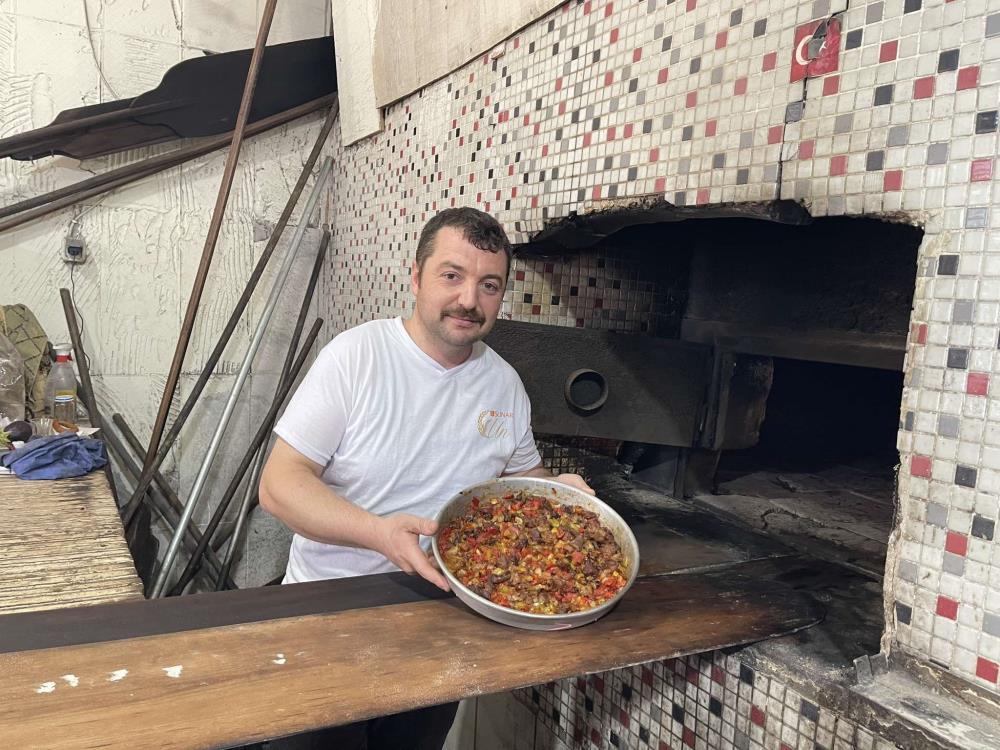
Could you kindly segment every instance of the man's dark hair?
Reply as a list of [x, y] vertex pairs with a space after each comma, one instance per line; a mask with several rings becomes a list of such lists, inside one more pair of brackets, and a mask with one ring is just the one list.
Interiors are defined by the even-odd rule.
[[486, 213], [470, 207], [444, 209], [429, 220], [423, 228], [417, 245], [416, 256], [417, 267], [422, 270], [426, 260], [434, 250], [434, 240], [439, 230], [445, 227], [453, 227], [460, 230], [465, 240], [484, 251], [495, 253], [503, 251], [507, 258], [507, 273], [509, 274], [512, 255], [512, 247], [502, 227], [495, 218]]

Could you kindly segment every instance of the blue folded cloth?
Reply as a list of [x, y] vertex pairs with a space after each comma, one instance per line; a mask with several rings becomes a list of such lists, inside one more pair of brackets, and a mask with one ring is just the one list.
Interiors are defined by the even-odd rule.
[[82, 476], [95, 469], [103, 467], [107, 462], [107, 455], [103, 441], [90, 438], [83, 438], [74, 433], [63, 433], [58, 435], [33, 439], [19, 449], [0, 454], [0, 465], [8, 468], [19, 478], [32, 480], [59, 479]]

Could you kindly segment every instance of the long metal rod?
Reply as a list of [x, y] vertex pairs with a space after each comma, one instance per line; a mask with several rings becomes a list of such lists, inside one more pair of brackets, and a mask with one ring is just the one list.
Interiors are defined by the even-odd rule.
[[[61, 288], [60, 293], [65, 317], [69, 331], [82, 387], [80, 394], [84, 402], [92, 427], [102, 428], [102, 419], [98, 408], [82, 338], [78, 323], [74, 302], [69, 289]], [[104, 471], [117, 509], [121, 503], [115, 482], [111, 463], [105, 463]]]
[[323, 323], [323, 318], [318, 318], [314, 323], [292, 367], [290, 376], [282, 383], [233, 477], [224, 495], [224, 499], [216, 508], [205, 530], [201, 544], [191, 557], [171, 593], [180, 593], [194, 576], [200, 563], [201, 555], [228, 508], [229, 503], [237, 490], [254, 456], [270, 435], [272, 425], [312, 347]]
[[[15, 228], [79, 202], [153, 175], [225, 147], [232, 142], [233, 130], [220, 136], [214, 136], [201, 142], [114, 169], [55, 190], [17, 202], [0, 208], [0, 224], [0, 232]], [[337, 94], [331, 94], [253, 123], [246, 128], [246, 137], [257, 135], [328, 106], [336, 106]]]
[[[221, 574], [216, 581], [216, 591], [221, 590], [227, 585], [226, 580], [230, 575], [242, 537], [242, 533], [249, 516], [251, 503], [256, 494], [266, 455], [266, 442], [258, 449], [237, 514], [231, 542], [224, 557]], [[277, 383], [276, 390], [280, 389], [288, 375], [296, 353], [307, 316], [309, 311], [330, 240], [330, 231], [325, 231], [318, 251], [295, 325], [290, 340], [286, 355]]]
[[267, 0], [258, 32], [233, 133], [232, 143], [228, 152], [222, 179], [201, 258], [170, 367], [144, 462], [144, 474], [149, 468], [155, 459], [193, 330], [195, 320], [222, 224], [243, 140], [267, 38], [273, 18], [277, 0]]
[[[176, 527], [176, 523], [183, 512], [183, 504], [173, 489], [161, 473], [157, 470], [155, 485], [164, 501], [169, 517], [160, 508], [155, 508], [169, 525], [172, 533]], [[123, 416], [117, 413], [112, 415], [112, 421], [119, 430], [130, 448], [139, 459], [143, 456], [144, 447]], [[193, 551], [201, 540], [202, 536], [195, 523], [189, 525], [185, 537], [185, 546]], [[216, 555], [210, 549], [206, 554], [209, 568], [217, 575], [222, 569], [222, 564]], [[141, 468], [129, 455], [129, 469], [137, 480], [141, 474]], [[151, 492], [146, 496], [152, 499], [157, 496]], [[109, 430], [104, 431], [112, 435]]]
[[277, 274], [258, 324], [232, 387], [228, 398], [186, 502], [180, 526], [172, 539], [165, 555], [162, 568], [151, 593], [151, 598], [157, 598], [162, 595], [164, 587], [178, 549], [180, 537], [200, 499], [213, 461], [220, 447], [223, 435], [235, 408], [239, 396], [250, 370], [251, 364], [263, 338], [264, 333], [279, 299], [283, 287], [302, 242], [308, 223], [332, 170], [332, 161], [328, 156], [324, 161], [297, 227], [289, 249]]
[[123, 512], [123, 518], [126, 528], [130, 527], [144, 491], [151, 484], [153, 471], [164, 461], [228, 345], [233, 332], [238, 325], [264, 271], [274, 252], [318, 160], [339, 113], [339, 106], [335, 98], [328, 115], [267, 243], [251, 274], [241, 295], [189, 395], [163, 440], [154, 462], [143, 474]]

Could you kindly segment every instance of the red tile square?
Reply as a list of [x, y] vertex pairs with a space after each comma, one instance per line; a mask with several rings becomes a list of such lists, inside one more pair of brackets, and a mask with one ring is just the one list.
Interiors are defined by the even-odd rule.
[[928, 76], [914, 80], [914, 88], [913, 95], [914, 99], [930, 98], [934, 95], [935, 87], [935, 76]]
[[525, 272], [521, 270], [517, 270], [519, 271], [515, 271], [515, 280], [522, 281], [525, 279]]
[[537, 208], [539, 204], [539, 200], [538, 196], [532, 196], [530, 204], [532, 209], [533, 208]]
[[633, 63], [639, 62], [642, 58], [642, 47], [634, 49], [633, 54]]
[[725, 674], [721, 667], [717, 665], [712, 665], [711, 676], [712, 680], [718, 684], [723, 685], [725, 684]]
[[591, 681], [597, 691], [603, 694], [605, 686], [604, 680], [601, 676], [597, 675], [591, 675]]
[[910, 463], [910, 471], [912, 476], [930, 478], [932, 462], [930, 457], [919, 455], [912, 455]]
[[652, 671], [646, 667], [642, 667], [641, 670], [642, 682], [647, 685], [652, 686], [654, 682], [654, 676]]
[[540, 315], [541, 313], [541, 306], [539, 305], [533, 305], [531, 309], [531, 314], [534, 315]]
[[588, 132], [582, 136], [582, 146], [586, 147], [587, 146], [591, 145], [592, 137], [592, 133]]
[[629, 714], [625, 710], [620, 708], [619, 711], [619, 722], [623, 727], [628, 728], [629, 726]]
[[669, 72], [669, 68], [661, 68], [658, 74], [657, 81], [658, 84], [665, 84], [668, 80]]
[[519, 37], [515, 37], [513, 41], [513, 49], [516, 49], [515, 50], [519, 48]]
[[837, 155], [830, 158], [830, 176], [838, 176], [846, 173], [847, 161], [847, 155]]
[[592, 190], [592, 200], [599, 200], [601, 197], [601, 185], [595, 185]]
[[591, 728], [591, 733], [590, 735], [592, 743], [597, 746], [601, 746], [601, 735], [596, 728]]
[[584, 4], [583, 8], [583, 12], [585, 15], [589, 14], [592, 10], [592, 0], [587, 0]]
[[[548, 153], [548, 145], [544, 144], [542, 147], [541, 151], [541, 155], [542, 157], [546, 157]], [[472, 177], [471, 173], [470, 175], [470, 179]]]
[[945, 550], [953, 554], [964, 556], [967, 554], [968, 544], [968, 538], [966, 535], [948, 531], [946, 538]]
[[567, 105], [566, 106], [566, 101], [561, 101], [559, 104], [558, 110], [558, 114], [562, 115], [565, 114]]
[[915, 336], [916, 343], [921, 345], [926, 344], [928, 329], [926, 322], [916, 325]]
[[686, 7], [686, 11], [690, 12], [696, 8], [697, 0], [687, 0]]
[[655, 181], [654, 190], [655, 192], [660, 193], [664, 193], [666, 188], [665, 183], [665, 178], [659, 178]]
[[748, 83], [748, 79], [745, 77], [741, 77], [736, 80], [734, 86], [734, 95], [745, 95], [747, 91]]
[[768, 131], [768, 136], [767, 140], [768, 144], [776, 144], [781, 142], [783, 135], [783, 125], [777, 125], [769, 128]]
[[756, 706], [751, 706], [750, 719], [753, 723], [761, 727], [765, 727], [766, 717], [764, 711]]
[[613, 44], [617, 42], [619, 38], [620, 32], [621, 31], [617, 28], [611, 30], [609, 37], [610, 44]]
[[989, 387], [989, 381], [990, 377], [988, 373], [983, 373], [973, 372], [968, 374], [967, 381], [966, 392], [971, 395], [987, 395]]
[[632, 137], [634, 130], [634, 125], [631, 123], [625, 125], [623, 137], [627, 139]]
[[957, 620], [958, 602], [942, 595], [938, 596], [936, 610], [937, 615], [953, 620]]
[[655, 147], [650, 150], [649, 155], [649, 161], [654, 162], [658, 161], [659, 157], [659, 147]]
[[670, 746], [664, 741], [662, 739], [659, 743], [659, 749], [657, 750], [671, 750]]
[[712, 137], [716, 135], [717, 131], [717, 120], [713, 119], [707, 121], [705, 127], [705, 137]]
[[976, 88], [978, 86], [980, 69], [979, 66], [971, 66], [959, 69], [957, 79], [957, 90], [964, 90]]
[[563, 81], [562, 77], [557, 77], [555, 83], [555, 89], [556, 91], [560, 91], [562, 87], [562, 81]]
[[688, 727], [684, 727], [682, 737], [683, 743], [691, 748], [695, 748], [695, 735], [694, 730]]
[[607, 141], [612, 141], [616, 139], [616, 130], [615, 126], [612, 126], [607, 129]]
[[708, 188], [702, 188], [697, 190], [696, 197], [696, 205], [703, 205], [708, 203], [710, 198], [710, 192]]
[[697, 102], [697, 91], [692, 91], [687, 93], [686, 98], [686, 107], [689, 108], [696, 106]]
[[686, 670], [686, 677], [687, 681], [694, 685], [698, 685], [699, 679], [699, 672], [697, 668], [689, 665]]
[[605, 18], [609, 17], [612, 15], [613, 11], [613, 3], [608, 3], [605, 7]]
[[891, 61], [897, 59], [898, 49], [898, 40], [893, 40], [891, 41], [885, 42], [880, 46], [879, 61], [881, 63]]
[[970, 179], [972, 181], [988, 181], [992, 179], [993, 171], [993, 159], [980, 159], [972, 161]]
[[822, 95], [826, 96], [835, 94], [839, 92], [839, 75], [832, 75], [824, 78], [823, 82]]
[[612, 84], [614, 80], [614, 75], [613, 71], [608, 71], [604, 74], [603, 85], [608, 86]]
[[902, 170], [889, 170], [884, 173], [883, 182], [883, 191], [886, 192], [897, 191], [901, 190], [902, 184]]
[[715, 43], [715, 49], [721, 49], [727, 46], [728, 40], [728, 34], [726, 30], [717, 33]]
[[779, 750], [794, 750], [790, 746], [785, 743], [780, 743], [779, 748]]
[[976, 673], [978, 677], [992, 684], [996, 684], [1000, 675], [1000, 665], [987, 659], [980, 657], [977, 662], [977, 666]]
[[762, 62], [762, 71], [768, 71], [773, 70], [776, 66], [777, 52], [771, 52], [764, 55]]
[[815, 142], [812, 140], [805, 140], [800, 142], [799, 146], [798, 155], [800, 159], [811, 159], [814, 154]]

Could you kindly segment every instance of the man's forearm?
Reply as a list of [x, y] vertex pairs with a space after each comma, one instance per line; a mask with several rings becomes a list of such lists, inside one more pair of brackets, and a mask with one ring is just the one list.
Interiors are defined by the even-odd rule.
[[260, 496], [262, 507], [298, 534], [311, 540], [323, 543], [376, 549], [378, 536], [377, 529], [379, 517], [360, 508], [336, 493], [306, 469], [296, 467], [281, 472], [281, 477], [265, 471], [261, 481]]
[[545, 468], [543, 464], [540, 464], [532, 469], [530, 469], [525, 471], [512, 473], [506, 473], [502, 476], [511, 477], [528, 477], [545, 478], [550, 479], [554, 477], [553, 473], [549, 470]]

